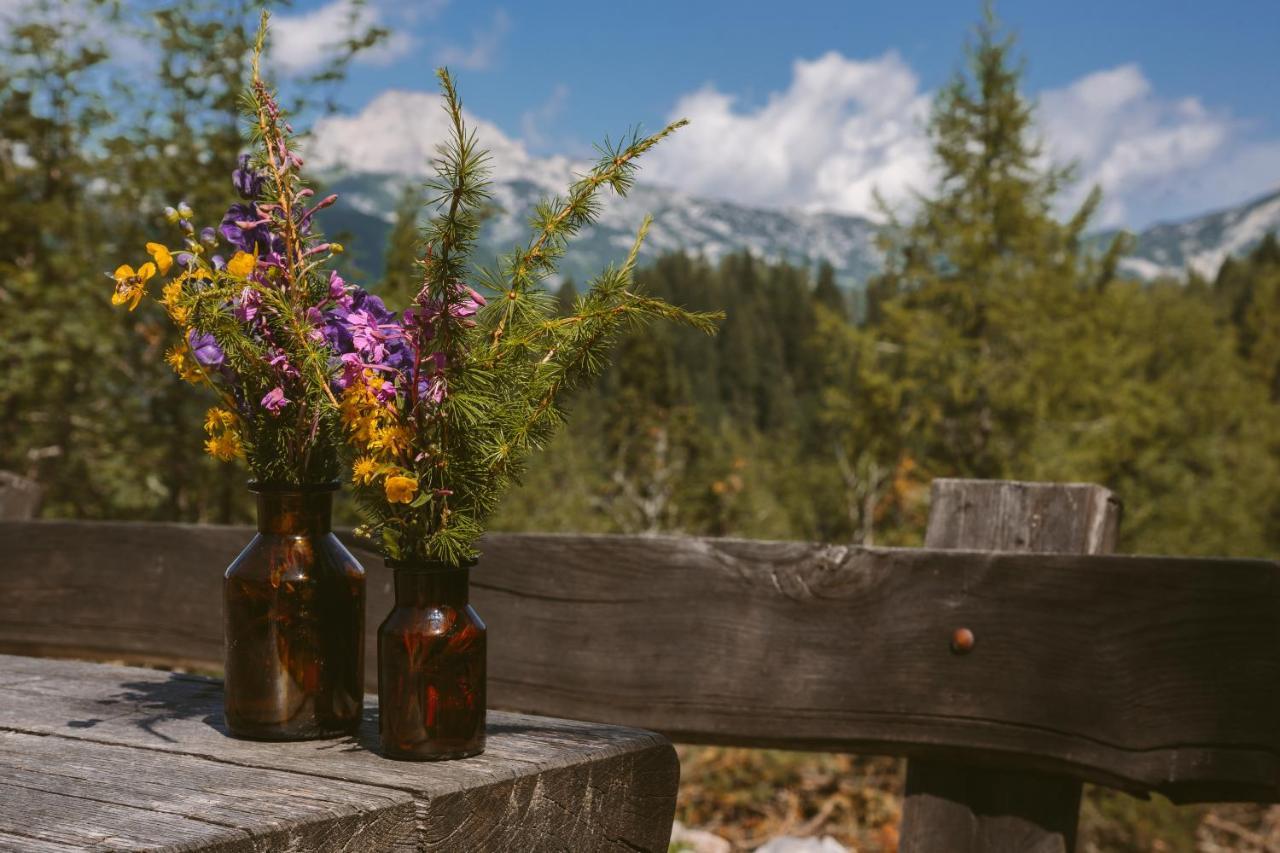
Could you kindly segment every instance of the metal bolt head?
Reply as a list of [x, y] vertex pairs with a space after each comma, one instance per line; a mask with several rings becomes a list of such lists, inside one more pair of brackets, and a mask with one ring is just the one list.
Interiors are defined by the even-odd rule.
[[961, 627], [955, 630], [952, 635], [950, 647], [953, 653], [960, 655], [968, 654], [974, 647], [976, 640], [974, 633], [969, 628]]

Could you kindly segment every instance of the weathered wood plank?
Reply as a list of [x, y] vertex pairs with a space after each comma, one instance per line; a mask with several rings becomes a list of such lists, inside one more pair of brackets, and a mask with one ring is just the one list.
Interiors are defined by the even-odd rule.
[[318, 781], [300, 774], [241, 767], [178, 754], [8, 731], [0, 732], [0, 831], [25, 834], [27, 840], [82, 849], [143, 850], [202, 849], [232, 851], [312, 850], [317, 851], [414, 851], [417, 845], [413, 797], [405, 792], [335, 780]]
[[[1069, 773], [1113, 786], [1159, 790], [1176, 799], [1277, 799], [1280, 793], [1280, 597], [1280, 566], [1271, 561], [990, 553], [654, 537], [492, 535], [483, 542], [484, 559], [473, 575], [473, 601], [490, 626], [490, 696], [494, 707], [640, 726], [684, 740], [946, 757], [958, 748], [985, 750], [991, 759], [1014, 758], [1037, 770]], [[221, 619], [216, 607], [221, 570], [250, 536], [244, 528], [56, 522], [1, 523], [0, 649], [38, 653], [156, 656], [215, 664], [221, 657]], [[369, 572], [370, 631], [390, 607], [389, 578], [378, 558], [361, 551]], [[950, 654], [950, 634], [962, 623], [976, 631], [976, 649], [964, 658]]]
[[[957, 853], [1068, 853], [1074, 851], [1082, 784], [1068, 777], [1025, 772], [1015, 768], [994, 768], [916, 758], [908, 766], [901, 836], [902, 853], [924, 853], [944, 847]], [[934, 481], [926, 544], [930, 548], [1097, 554], [1114, 551], [1121, 507], [1110, 491], [1097, 485], [942, 479]]]
[[0, 708], [0, 729], [84, 743], [109, 744], [194, 760], [209, 759], [233, 768], [254, 768], [287, 775], [319, 790], [339, 782], [406, 794], [412, 801], [415, 840], [423, 849], [491, 851], [532, 850], [666, 851], [674, 809], [679, 767], [670, 744], [656, 734], [618, 727], [491, 712], [486, 753], [463, 761], [429, 764], [390, 761], [377, 756], [376, 699], [368, 696], [365, 721], [357, 737], [333, 741], [265, 744], [228, 738], [221, 719], [220, 683], [195, 676], [66, 661], [0, 656], [0, 682], [7, 686]]
[[925, 541], [926, 548], [1047, 553], [1107, 554], [1115, 551], [1122, 505], [1112, 492], [1100, 486], [1081, 483], [1056, 484], [940, 478], [932, 482], [930, 512]]

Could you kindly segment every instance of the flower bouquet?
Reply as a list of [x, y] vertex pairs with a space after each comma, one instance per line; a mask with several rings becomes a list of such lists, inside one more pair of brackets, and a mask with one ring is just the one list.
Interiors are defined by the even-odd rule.
[[226, 662], [225, 712], [228, 728], [234, 735], [262, 739], [302, 739], [347, 733], [360, 722], [363, 695], [364, 571], [330, 531], [332, 496], [339, 475], [342, 432], [333, 379], [337, 358], [325, 334], [327, 318], [355, 307], [357, 301], [330, 263], [342, 247], [324, 240], [315, 226], [314, 214], [335, 202], [334, 195], [317, 201], [303, 179], [290, 125], [259, 71], [266, 15], [256, 43], [245, 109], [254, 151], [241, 157], [231, 179], [242, 200], [230, 206], [217, 227], [195, 228], [193, 211], [183, 203], [165, 213], [181, 232], [181, 248], [148, 242], [149, 262], [116, 269], [113, 303], [135, 309], [156, 273], [166, 279], [159, 299], [182, 336], [166, 358], [181, 378], [212, 390], [220, 401], [206, 415], [207, 451], [221, 460], [246, 459], [258, 505], [258, 534], [229, 568], [224, 579]]
[[572, 236], [596, 217], [604, 187], [624, 195], [632, 184], [636, 159], [683, 124], [679, 122], [650, 137], [632, 136], [619, 145], [604, 145], [598, 164], [573, 184], [567, 195], [538, 206], [529, 243], [503, 259], [497, 269], [472, 271], [469, 264], [486, 198], [486, 155], [465, 125], [461, 104], [448, 72], [438, 72], [452, 134], [440, 150], [428, 205], [435, 212], [423, 235], [420, 291], [398, 319], [370, 297], [333, 317], [325, 331], [340, 354], [341, 418], [355, 456], [351, 474], [368, 522], [357, 531], [373, 540], [395, 573], [396, 605], [378, 632], [380, 725], [384, 755], [411, 760], [469, 756], [483, 750], [485, 698], [485, 627], [467, 601], [468, 575], [478, 556], [476, 542], [503, 492], [518, 479], [528, 453], [544, 444], [564, 419], [564, 394], [604, 368], [606, 354], [621, 334], [653, 319], [675, 320], [712, 333], [718, 315], [691, 313], [636, 291], [632, 274], [648, 225], [646, 220], [625, 262], [601, 272], [567, 316], [557, 316], [556, 301], [544, 286]]

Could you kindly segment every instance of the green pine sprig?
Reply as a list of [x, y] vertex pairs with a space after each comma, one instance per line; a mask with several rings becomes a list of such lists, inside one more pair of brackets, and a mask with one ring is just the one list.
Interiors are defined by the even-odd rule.
[[[487, 195], [488, 156], [466, 124], [455, 83], [445, 68], [438, 72], [451, 130], [436, 159], [436, 179], [429, 184], [434, 215], [423, 232], [422, 286], [410, 310], [431, 323], [409, 326], [419, 364], [414, 373], [414, 388], [400, 404], [399, 423], [412, 431], [411, 447], [394, 461], [393, 470], [410, 472], [417, 489], [412, 502], [390, 501], [385, 480], [372, 479], [356, 489], [370, 522], [362, 529], [392, 558], [436, 560], [459, 566], [476, 557], [475, 543], [506, 489], [518, 482], [530, 453], [545, 445], [565, 419], [565, 396], [607, 367], [609, 352], [622, 336], [656, 320], [675, 321], [712, 334], [723, 314], [691, 312], [637, 291], [633, 272], [651, 221], [647, 216], [624, 263], [609, 267], [593, 280], [569, 316], [558, 316], [556, 303], [545, 287], [574, 236], [597, 219], [604, 190], [623, 197], [634, 184], [637, 159], [687, 122], [679, 121], [648, 137], [634, 131], [618, 143], [605, 142], [594, 168], [574, 182], [565, 196], [544, 201], [535, 210], [529, 242], [504, 256], [495, 268], [474, 269], [471, 260]], [[438, 353], [443, 358], [443, 400], [419, 398], [416, 381]], [[475, 317], [455, 312], [472, 302], [467, 280], [491, 295]]]

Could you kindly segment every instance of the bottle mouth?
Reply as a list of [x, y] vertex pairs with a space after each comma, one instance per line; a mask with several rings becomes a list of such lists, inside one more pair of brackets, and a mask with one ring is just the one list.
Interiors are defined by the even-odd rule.
[[336, 480], [323, 483], [304, 484], [264, 481], [250, 481], [246, 486], [251, 493], [258, 494], [284, 495], [289, 494], [322, 494], [337, 491], [340, 487], [340, 483]]

